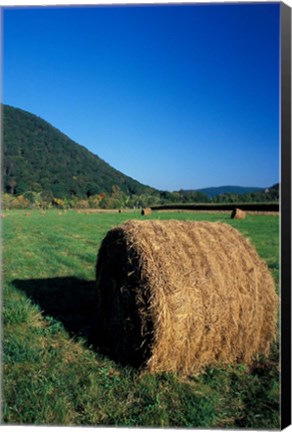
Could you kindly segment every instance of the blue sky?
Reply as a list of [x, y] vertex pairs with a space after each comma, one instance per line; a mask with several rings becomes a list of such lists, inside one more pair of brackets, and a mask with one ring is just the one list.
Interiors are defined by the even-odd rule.
[[41, 117], [121, 171], [145, 184], [164, 190], [192, 189], [224, 185], [259, 186], [264, 187], [279, 182], [279, 3], [251, 4], [226, 4], [127, 6], [5, 8], [3, 16], [3, 102], [31, 112]]

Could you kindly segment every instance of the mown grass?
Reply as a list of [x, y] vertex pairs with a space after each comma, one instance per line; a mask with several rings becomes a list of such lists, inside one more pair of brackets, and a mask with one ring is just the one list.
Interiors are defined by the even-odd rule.
[[[243, 427], [257, 429], [279, 428], [279, 393], [278, 344], [276, 340], [269, 358], [257, 359], [251, 368], [241, 365], [206, 369], [203, 374], [187, 377], [167, 373], [153, 375], [141, 373], [130, 367], [123, 367], [105, 356], [91, 345], [91, 323], [95, 312], [94, 295], [95, 261], [100, 243], [108, 229], [130, 218], [142, 218], [139, 213], [79, 214], [74, 211], [63, 212], [49, 211], [43, 216], [38, 211], [9, 211], [3, 222], [3, 287], [2, 292], [3, 314], [3, 393], [2, 424], [62, 425], [94, 425], [167, 427], [234, 428]], [[229, 214], [154, 212], [149, 218], [206, 220], [230, 223], [244, 233], [256, 247], [262, 258], [266, 260], [277, 282], [279, 277], [279, 245], [278, 216], [250, 215], [242, 221], [230, 220]]]

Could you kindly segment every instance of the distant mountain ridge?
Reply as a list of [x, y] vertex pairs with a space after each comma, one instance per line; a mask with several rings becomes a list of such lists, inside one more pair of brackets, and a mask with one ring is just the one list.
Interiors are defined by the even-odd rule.
[[253, 187], [236, 186], [226, 185], [228, 186], [210, 187], [201, 189], [197, 189], [197, 191], [205, 194], [210, 198], [217, 196], [217, 195], [229, 193], [242, 195], [247, 193], [258, 192], [265, 190], [267, 188]]
[[102, 193], [111, 193], [113, 186], [117, 186], [128, 195], [134, 194], [153, 193], [155, 189], [142, 184], [112, 167], [106, 162], [69, 138], [64, 134], [44, 120], [26, 111], [6, 105], [2, 105], [3, 121], [3, 191], [17, 195], [29, 191], [45, 191], [53, 196], [62, 198], [71, 196], [84, 197]]

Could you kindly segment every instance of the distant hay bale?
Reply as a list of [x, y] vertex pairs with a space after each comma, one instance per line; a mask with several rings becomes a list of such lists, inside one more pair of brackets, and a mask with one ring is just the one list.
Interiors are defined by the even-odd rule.
[[144, 216], [148, 215], [151, 215], [152, 211], [151, 208], [144, 208], [146, 209], [142, 209], [141, 214], [142, 215], [146, 215]]
[[103, 241], [99, 251], [96, 268], [97, 318], [96, 332], [99, 343], [115, 360], [144, 368], [150, 372], [175, 371], [187, 374], [199, 371], [203, 366], [220, 363], [244, 362], [249, 364], [255, 354], [268, 354], [275, 333], [278, 301], [273, 279], [267, 267], [247, 240], [237, 230], [223, 223], [174, 221], [145, 221], [131, 220], [109, 231]]
[[236, 208], [232, 211], [231, 216], [231, 218], [234, 219], [245, 219], [246, 215], [246, 213], [242, 210], [238, 208]]

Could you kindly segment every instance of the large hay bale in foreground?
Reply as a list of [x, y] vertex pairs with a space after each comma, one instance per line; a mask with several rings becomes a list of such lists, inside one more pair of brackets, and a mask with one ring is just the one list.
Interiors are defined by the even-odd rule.
[[142, 209], [141, 214], [142, 215], [146, 215], [144, 216], [148, 215], [151, 215], [152, 211], [152, 209], [150, 208], [144, 208], [146, 209]]
[[144, 367], [150, 371], [179, 371], [185, 373], [194, 373], [209, 364], [239, 362], [251, 362], [253, 355], [259, 353], [267, 354], [275, 332], [277, 309], [277, 297], [272, 277], [266, 265], [246, 239], [235, 229], [223, 223], [167, 221], [137, 221], [133, 220], [109, 231], [103, 241], [99, 252], [97, 264], [98, 331], [101, 336], [99, 342], [113, 358], [122, 362]]
[[238, 208], [236, 208], [232, 211], [231, 216], [231, 218], [234, 219], [245, 219], [246, 215], [245, 211], [242, 210]]

